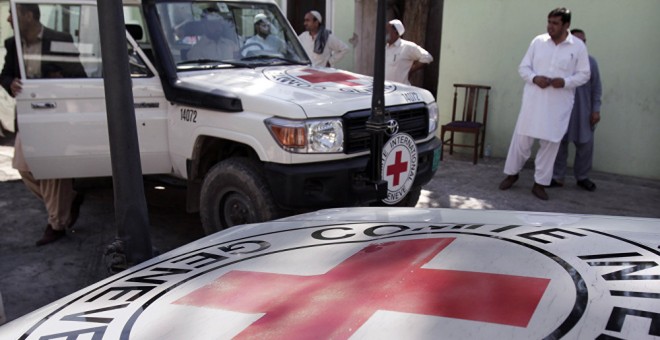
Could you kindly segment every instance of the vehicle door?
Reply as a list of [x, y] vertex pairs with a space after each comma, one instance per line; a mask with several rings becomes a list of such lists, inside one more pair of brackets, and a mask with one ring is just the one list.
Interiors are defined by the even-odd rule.
[[[0, 123], [2, 126], [0, 133], [5, 132], [13, 132], [15, 128], [14, 99], [0, 86]], [[9, 37], [13, 36], [13, 30], [10, 23], [6, 19], [9, 12], [10, 4], [8, 0], [0, 0], [0, 26], [0, 70], [4, 64], [4, 58], [6, 54], [6, 50], [3, 42]]]
[[[95, 177], [112, 175], [111, 166], [98, 20], [96, 1], [47, 1], [37, 2], [26, 0], [12, 3], [13, 25], [15, 34], [19, 37], [16, 41], [30, 41], [29, 31], [24, 28], [29, 21], [16, 7], [37, 6], [39, 13], [39, 22], [43, 27], [40, 44], [16, 43], [23, 90], [16, 98], [19, 133], [24, 155], [29, 168], [37, 178]], [[136, 39], [127, 34], [129, 59], [141, 160], [143, 173], [170, 173], [171, 164], [168, 152], [166, 104], [161, 85], [154, 67], [138, 44], [148, 47], [148, 39], [139, 6], [124, 8], [126, 25]], [[109, 114], [126, 114], [122, 112], [113, 112]]]

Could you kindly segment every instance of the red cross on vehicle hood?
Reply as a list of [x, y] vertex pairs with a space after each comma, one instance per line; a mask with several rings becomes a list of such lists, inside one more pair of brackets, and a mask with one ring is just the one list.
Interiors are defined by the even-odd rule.
[[364, 77], [359, 77], [343, 71], [329, 69], [331, 71], [325, 70], [321, 71], [321, 70], [312, 68], [302, 69], [302, 74], [298, 75], [298, 77], [307, 81], [312, 84], [320, 84], [327, 83], [331, 84], [351, 86], [354, 87], [365, 86], [359, 82], [360, 78], [364, 79]]
[[239, 334], [238, 338], [326, 338], [343, 339], [348, 337], [379, 309], [418, 314], [423, 314], [504, 324], [523, 327], [527, 325], [548, 283], [549, 279], [467, 272], [426, 269], [422, 267], [454, 240], [450, 238], [403, 241], [370, 245], [324, 275], [309, 277], [238, 271], [230, 272], [212, 283], [178, 300], [178, 304], [227, 309], [247, 313], [266, 313], [263, 317]]

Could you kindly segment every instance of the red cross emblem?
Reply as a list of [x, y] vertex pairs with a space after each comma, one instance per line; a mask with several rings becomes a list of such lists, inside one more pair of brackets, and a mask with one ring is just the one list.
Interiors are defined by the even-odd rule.
[[310, 68], [302, 70], [308, 74], [297, 76], [311, 83], [321, 83], [328, 82], [337, 83], [349, 86], [359, 86], [363, 85], [352, 81], [360, 79], [349, 74], [342, 72], [324, 72]]
[[487, 273], [421, 268], [452, 242], [454, 238], [435, 238], [392, 242], [383, 244], [369, 245], [323, 275], [304, 276], [238, 271], [229, 272], [211, 283], [174, 302], [179, 304], [222, 309], [246, 313], [265, 313], [262, 317], [238, 334], [237, 338], [348, 338], [378, 310], [383, 310], [487, 322], [522, 327], [526, 327], [549, 283], [549, 279]]
[[393, 186], [398, 186], [400, 179], [400, 175], [408, 171], [408, 162], [401, 162], [402, 155], [402, 151], [396, 151], [394, 164], [387, 166], [386, 175], [389, 176], [393, 176]]

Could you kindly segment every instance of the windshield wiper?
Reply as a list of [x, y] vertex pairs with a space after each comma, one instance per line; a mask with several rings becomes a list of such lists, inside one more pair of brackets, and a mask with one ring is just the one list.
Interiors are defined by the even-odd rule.
[[186, 66], [199, 65], [199, 68], [209, 69], [210, 68], [220, 68], [224, 65], [228, 65], [242, 67], [249, 67], [251, 68], [259, 66], [263, 66], [272, 64], [271, 60], [276, 60], [280, 64], [284, 63], [298, 65], [308, 65], [311, 63], [270, 55], [259, 55], [255, 56], [245, 57], [239, 60], [225, 60], [203, 59], [184, 61], [177, 63], [177, 67]]
[[270, 55], [254, 55], [256, 56], [252, 56], [241, 58], [241, 61], [251, 61], [269, 59], [273, 59], [296, 65], [309, 65], [309, 62], [305, 62], [291, 59], [283, 57]]
[[200, 70], [207, 69], [217, 69], [230, 67], [235, 66], [243, 67], [246, 64], [231, 60], [221, 60], [203, 59], [198, 60], [192, 60], [181, 62], [177, 64], [177, 68], [189, 70], [193, 70], [200, 69]]
[[184, 61], [177, 63], [177, 66], [183, 65], [198, 64], [203, 64], [222, 63], [227, 63], [221, 60], [207, 59], [198, 59], [196, 60], [190, 60]]

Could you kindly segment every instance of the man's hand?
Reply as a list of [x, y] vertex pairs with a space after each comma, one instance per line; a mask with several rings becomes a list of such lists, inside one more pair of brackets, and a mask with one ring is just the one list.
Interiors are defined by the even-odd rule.
[[548, 77], [542, 76], [535, 76], [533, 79], [533, 83], [543, 89], [549, 86], [550, 84], [550, 80]]
[[596, 125], [600, 120], [600, 112], [592, 112], [590, 118], [590, 123], [592, 127]]
[[15, 78], [10, 85], [11, 93], [13, 97], [14, 97], [20, 93], [22, 89], [22, 84], [20, 80], [21, 79]]
[[563, 78], [554, 78], [551, 80], [551, 84], [553, 88], [562, 88], [565, 86], [565, 82]]

